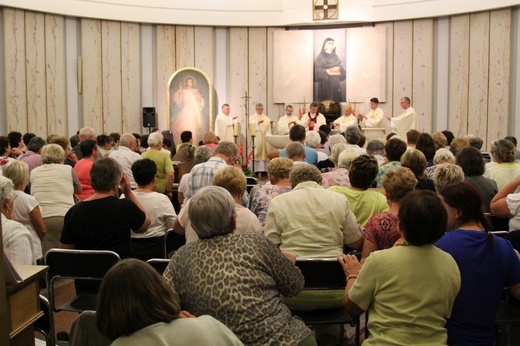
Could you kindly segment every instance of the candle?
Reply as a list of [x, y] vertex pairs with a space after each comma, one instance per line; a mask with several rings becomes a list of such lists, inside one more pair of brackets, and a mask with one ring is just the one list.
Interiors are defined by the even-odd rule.
[[238, 137], [238, 123], [239, 122], [235, 121], [233, 123], [233, 135], [234, 137]]
[[251, 136], [254, 137], [256, 136], [256, 124], [255, 122], [251, 122]]

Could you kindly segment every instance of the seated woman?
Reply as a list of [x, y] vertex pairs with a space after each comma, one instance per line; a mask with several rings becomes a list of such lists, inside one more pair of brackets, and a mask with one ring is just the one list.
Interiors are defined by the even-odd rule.
[[171, 289], [160, 275], [147, 263], [134, 259], [126, 259], [114, 265], [105, 276], [102, 282], [98, 296], [96, 315], [96, 325], [101, 334], [113, 341], [112, 345], [116, 346], [149, 345], [159, 346], [190, 345], [242, 345], [239, 339], [222, 323], [210, 316], [201, 316], [197, 318], [184, 311], [181, 312], [176, 297]]
[[416, 189], [421, 190], [429, 190], [435, 192], [435, 188], [434, 184], [432, 180], [427, 178], [425, 174], [425, 170], [427, 166], [427, 161], [425, 156], [420, 150], [416, 149], [408, 149], [403, 155], [401, 159], [401, 166], [409, 168], [414, 174], [418, 182]]
[[[96, 160], [90, 172], [90, 176], [94, 194], [90, 197], [69, 209], [65, 216], [63, 230], [60, 240], [60, 248], [100, 250], [110, 250], [118, 253], [121, 258], [132, 257], [133, 253], [131, 239], [131, 231], [138, 233], [145, 232], [152, 220], [131, 189], [129, 181], [119, 165], [114, 159], [108, 157]], [[125, 195], [125, 199], [118, 199], [118, 185]]]
[[456, 159], [454, 155], [448, 150], [444, 148], [441, 148], [436, 151], [434, 156], [433, 159], [433, 165], [426, 168], [425, 173], [428, 178], [429, 179], [433, 179], [433, 175], [438, 166], [442, 164], [449, 163], [455, 164]]
[[210, 186], [202, 189], [190, 199], [189, 205], [185, 206], [194, 229], [200, 240], [186, 245], [176, 251], [164, 273], [166, 281], [180, 299], [182, 308], [196, 315], [211, 315], [229, 327], [245, 345], [316, 345], [312, 332], [302, 321], [292, 316], [289, 310], [280, 300], [280, 294], [293, 297], [303, 289], [304, 279], [299, 269], [294, 266], [294, 255], [286, 254], [291, 260], [287, 258], [267, 239], [262, 235], [253, 233], [233, 234], [236, 223], [236, 203], [228, 191], [221, 187]]
[[82, 190], [79, 194], [75, 195], [82, 201], [91, 196], [94, 192], [94, 191], [91, 185], [90, 176], [90, 171], [94, 163], [98, 157], [99, 152], [100, 148], [98, 146], [97, 141], [91, 139], [87, 139], [80, 143], [80, 150], [83, 156], [74, 166], [74, 170], [81, 184]]
[[362, 251], [362, 258], [368, 257], [373, 251], [387, 249], [393, 247], [395, 243], [401, 236], [398, 227], [398, 214], [401, 200], [410, 192], [412, 192], [417, 184], [417, 180], [409, 168], [401, 167], [396, 167], [388, 170], [384, 176], [382, 183], [389, 206], [390, 210], [377, 215], [372, 216], [365, 225], [365, 236]]
[[429, 167], [433, 165], [434, 156], [436, 152], [434, 142], [432, 137], [429, 133], [423, 132], [419, 135], [415, 148], [420, 151], [424, 154], [427, 162], [427, 166]]
[[347, 284], [344, 295], [344, 301], [347, 311], [352, 314], [358, 315], [367, 310], [369, 311], [368, 327], [371, 335], [364, 341], [363, 346], [376, 345], [447, 345], [446, 319], [450, 316], [453, 304], [461, 285], [460, 273], [456, 263], [451, 256], [433, 245], [445, 232], [447, 219], [446, 211], [439, 197], [431, 191], [412, 191], [401, 202], [398, 215], [399, 229], [405, 240], [404, 244], [387, 250], [374, 252], [361, 264], [354, 255], [343, 255], [338, 258], [347, 276]]
[[491, 148], [491, 154], [493, 162], [487, 165], [484, 176], [494, 180], [497, 182], [498, 189], [502, 189], [517, 176], [520, 175], [520, 164], [515, 162], [515, 146], [511, 141], [504, 139], [493, 141]]
[[38, 202], [34, 197], [24, 192], [29, 180], [29, 169], [27, 164], [22, 161], [15, 160], [7, 164], [3, 170], [3, 176], [10, 179], [13, 183], [15, 187], [14, 196], [15, 194], [12, 219], [22, 224], [30, 231], [32, 239], [34, 254], [37, 259], [42, 259], [43, 256], [41, 243], [46, 234], [46, 228], [42, 216], [42, 212]]
[[355, 214], [357, 223], [363, 227], [371, 216], [376, 215], [389, 210], [389, 206], [385, 197], [380, 193], [369, 189], [373, 182], [378, 172], [378, 166], [377, 159], [368, 155], [361, 155], [353, 160], [350, 166], [349, 177], [351, 187], [342, 187], [334, 186], [329, 188], [329, 190], [337, 192], [345, 196], [349, 202], [351, 211]]
[[11, 155], [11, 150], [10, 143], [8, 138], [4, 136], [0, 136], [0, 175], [2, 172], [2, 170], [5, 165], [10, 162], [16, 160], [9, 156]]
[[322, 174], [322, 184], [321, 184], [323, 188], [328, 188], [332, 186], [338, 186], [349, 187], [350, 185], [348, 174], [348, 170], [349, 166], [339, 163], [340, 154], [347, 149], [347, 143], [337, 143], [331, 150], [331, 154], [329, 158], [334, 163], [334, 170], [326, 172]]
[[65, 151], [60, 145], [52, 143], [44, 146], [41, 154], [43, 165], [32, 170], [30, 176], [30, 182], [31, 194], [38, 202], [42, 209], [42, 215], [46, 228], [47, 232], [42, 242], [42, 251], [44, 255], [49, 249], [58, 247], [63, 227], [64, 217], [67, 212], [75, 204], [74, 195], [81, 193], [82, 189], [76, 174], [71, 166], [63, 164], [66, 157]]
[[25, 226], [18, 222], [11, 220], [13, 213], [13, 205], [15, 197], [14, 189], [14, 185], [11, 180], [3, 176], [0, 176], [0, 214], [2, 225], [3, 253], [8, 257], [12, 264], [17, 265], [29, 265], [36, 264], [36, 256], [33, 247], [33, 241], [30, 232]]
[[520, 192], [517, 190], [520, 185], [520, 175], [519, 175], [497, 193], [491, 202], [490, 207], [491, 213], [500, 218], [510, 218], [509, 223], [509, 231], [520, 230]]
[[382, 179], [387, 170], [397, 166], [401, 166], [400, 160], [402, 156], [407, 150], [407, 146], [405, 142], [401, 139], [397, 137], [388, 137], [392, 134], [387, 135], [387, 141], [385, 144], [385, 150], [384, 155], [388, 161], [384, 164], [379, 167], [379, 171], [376, 177], [376, 187], [381, 189], [382, 185]]
[[135, 180], [138, 186], [133, 192], [135, 196], [140, 202], [147, 212], [151, 219], [151, 223], [147, 230], [143, 233], [131, 232], [132, 245], [135, 257], [145, 261], [151, 258], [162, 258], [164, 255], [164, 236], [168, 229], [172, 229], [176, 216], [176, 214], [172, 204], [166, 195], [155, 192], [154, 187], [156, 178], [156, 167], [155, 162], [149, 159], [144, 159], [134, 162], [131, 169]]
[[488, 213], [490, 212], [490, 205], [493, 198], [498, 191], [497, 183], [493, 180], [485, 177], [483, 175], [485, 171], [485, 162], [481, 151], [473, 147], [466, 147], [460, 151], [456, 158], [456, 162], [462, 169], [464, 173], [464, 181], [465, 181], [473, 185], [479, 192], [483, 201], [483, 212]]
[[[213, 177], [213, 185], [222, 187], [228, 191], [235, 201], [236, 215], [236, 224], [235, 233], [246, 233], [250, 232], [262, 234], [262, 227], [256, 215], [246, 208], [241, 205], [240, 201], [245, 193], [247, 185], [246, 179], [244, 173], [239, 169], [233, 166], [228, 166], [218, 170]], [[197, 241], [199, 238], [192, 226], [188, 214], [188, 206], [192, 202], [188, 201], [181, 210], [177, 218], [174, 223], [174, 231], [179, 234], [186, 234], [186, 243]]]
[[259, 190], [257, 190], [252, 200], [250, 209], [258, 218], [262, 227], [265, 225], [265, 220], [270, 200], [279, 195], [291, 191], [291, 185], [289, 181], [289, 174], [293, 167], [293, 163], [290, 159], [284, 158], [275, 158], [269, 162], [267, 168], [269, 180], [269, 183], [264, 184]]
[[439, 192], [445, 187], [452, 184], [464, 181], [464, 174], [462, 169], [459, 165], [447, 163], [442, 165], [437, 168], [434, 174], [433, 180], [435, 187], [435, 191]]
[[495, 334], [495, 319], [504, 287], [508, 287], [514, 298], [520, 298], [520, 262], [517, 255], [510, 242], [500, 237], [496, 237], [487, 230], [489, 226], [481, 208], [482, 200], [477, 190], [470, 184], [466, 182], [462, 182], [455, 184], [449, 185], [440, 191], [440, 195], [448, 214], [447, 227], [448, 232], [437, 242], [436, 246], [453, 256], [460, 270], [462, 283], [460, 291], [455, 300], [451, 316], [447, 321], [448, 345], [493, 345]]

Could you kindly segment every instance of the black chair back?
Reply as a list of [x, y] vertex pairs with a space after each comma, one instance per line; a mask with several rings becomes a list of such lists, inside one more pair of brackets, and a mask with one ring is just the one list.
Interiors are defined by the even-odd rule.
[[345, 283], [346, 277], [341, 265], [336, 258], [317, 259], [301, 258], [297, 258], [296, 265], [302, 272], [305, 279], [304, 289], [320, 290], [343, 289], [345, 288]]
[[158, 273], [162, 275], [164, 272], [170, 261], [169, 259], [152, 258], [147, 261], [147, 263], [151, 265]]
[[164, 237], [164, 258], [167, 259], [171, 258], [172, 254], [176, 251], [186, 243], [186, 239], [184, 235], [180, 235], [174, 232], [173, 229], [169, 229], [166, 233]]
[[[95, 299], [99, 289], [99, 285], [104, 276], [112, 266], [121, 260], [118, 254], [112, 251], [104, 250], [81, 250], [59, 249], [51, 249], [45, 255], [45, 263], [49, 268], [46, 278], [48, 292], [51, 305], [54, 311], [66, 310], [69, 311], [81, 312], [85, 310], [95, 310]], [[59, 308], [56, 307], [54, 289], [55, 281], [63, 279], [74, 279], [76, 288], [76, 296], [70, 301]]]
[[510, 232], [509, 231], [507, 235], [506, 233], [505, 239], [509, 240], [511, 243], [514, 249], [515, 249], [518, 251], [520, 251], [520, 230], [514, 230]]

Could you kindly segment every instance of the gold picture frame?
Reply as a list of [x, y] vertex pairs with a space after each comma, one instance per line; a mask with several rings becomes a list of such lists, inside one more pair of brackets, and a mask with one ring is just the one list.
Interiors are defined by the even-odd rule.
[[181, 144], [180, 135], [183, 131], [191, 131], [193, 135], [193, 139], [196, 144], [201, 140], [203, 135], [206, 131], [213, 131], [214, 123], [213, 86], [208, 76], [202, 70], [191, 67], [187, 67], [178, 70], [173, 73], [169, 79], [167, 85], [167, 127], [172, 133], [175, 144]]

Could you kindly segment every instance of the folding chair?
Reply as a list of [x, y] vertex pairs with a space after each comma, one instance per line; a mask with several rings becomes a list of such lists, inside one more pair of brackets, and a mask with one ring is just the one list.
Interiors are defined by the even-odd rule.
[[151, 265], [158, 273], [162, 275], [170, 261], [169, 259], [165, 259], [154, 258], [147, 260], [147, 263]]
[[518, 251], [520, 251], [520, 230], [514, 230], [509, 232], [505, 235], [505, 239], [509, 240], [511, 243], [514, 249], [515, 249]]
[[172, 254], [186, 243], [186, 239], [184, 235], [180, 235], [174, 232], [173, 229], [170, 229], [165, 233], [164, 238], [164, 258], [167, 259], [171, 258]]
[[[86, 310], [96, 310], [96, 301], [100, 283], [104, 276], [112, 266], [121, 260], [118, 254], [112, 251], [102, 250], [80, 250], [58, 249], [50, 249], [45, 256], [45, 264], [49, 266], [46, 280], [50, 303], [53, 310], [57, 312], [62, 311], [71, 311], [80, 313]], [[55, 289], [56, 283], [64, 279], [73, 279], [76, 287], [76, 296], [61, 306], [57, 308], [55, 298]]]
[[44, 314], [44, 315], [34, 322], [34, 330], [40, 333], [45, 337], [46, 345], [49, 346], [56, 346], [55, 332], [53, 312], [52, 308], [48, 299], [44, 296], [40, 294], [39, 297], [40, 303], [40, 307]]
[[509, 218], [501, 218], [496, 216], [496, 215], [489, 213], [484, 213], [484, 214], [489, 220], [491, 224], [491, 231], [508, 231], [509, 229]]
[[257, 179], [254, 177], [246, 177], [247, 186], [246, 189], [248, 193], [251, 193], [251, 191], [258, 183]]
[[[342, 267], [336, 258], [317, 259], [315, 258], [297, 258], [296, 265], [301, 271], [305, 279], [304, 289], [311, 290], [345, 290], [346, 278]], [[342, 343], [345, 337], [344, 332], [344, 324], [356, 325], [356, 345], [359, 345], [359, 318], [350, 316], [347, 312], [345, 308], [342, 306], [338, 308], [323, 310], [301, 311], [291, 310], [294, 315], [299, 317], [308, 325], [339, 324], [341, 337], [340, 344]]]

